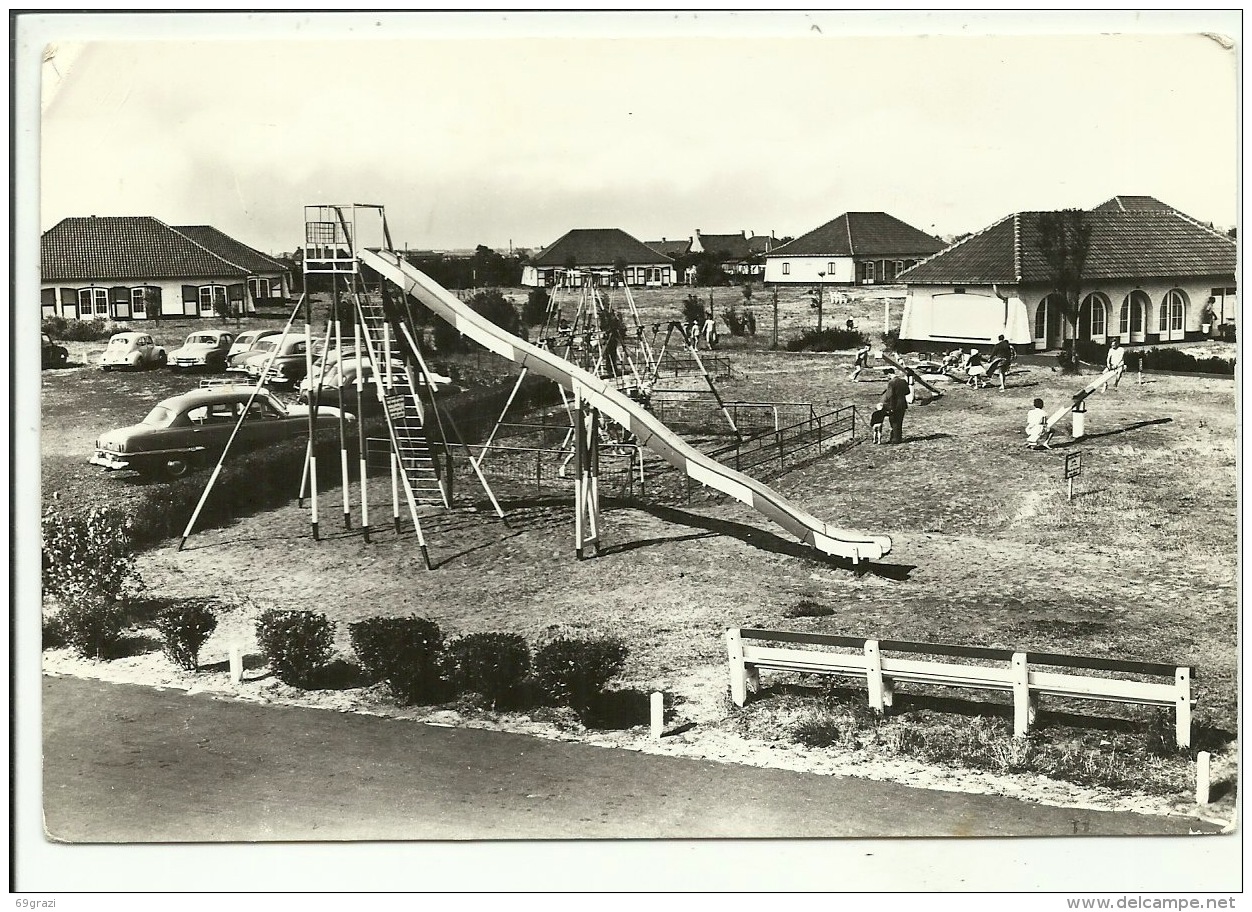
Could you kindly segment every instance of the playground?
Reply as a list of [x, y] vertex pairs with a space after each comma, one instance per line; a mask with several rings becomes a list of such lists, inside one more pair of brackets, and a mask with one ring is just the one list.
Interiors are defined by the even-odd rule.
[[[370, 540], [339, 523], [340, 489], [323, 489], [319, 541], [310, 536], [309, 504], [281, 506], [143, 553], [139, 564], [151, 598], [178, 599], [213, 593], [228, 612], [204, 652], [206, 665], [223, 661], [229, 643], [248, 642], [256, 613], [261, 607], [319, 610], [337, 623], [337, 646], [348, 656], [347, 623], [372, 616], [420, 614], [454, 634], [502, 630], [537, 638], [553, 628], [622, 637], [630, 649], [621, 689], [668, 694], [676, 720], [696, 723], [692, 738], [727, 726], [725, 629], [743, 626], [1011, 648], [1189, 664], [1197, 667], [1195, 720], [1207, 739], [1227, 751], [1237, 730], [1236, 386], [1227, 378], [1151, 375], [1088, 398], [1084, 439], [1068, 440], [1069, 419], [1059, 422], [1052, 452], [1024, 448], [1025, 412], [1036, 397], [1054, 411], [1095, 377], [1064, 375], [1040, 357], [1017, 364], [1003, 392], [946, 383], [943, 397], [908, 409], [901, 446], [875, 446], [864, 428], [769, 470], [767, 485], [706, 469], [698, 439], [679, 451], [653, 413], [623, 412], [613, 394], [582, 391], [594, 408], [630, 415], [634, 440], [656, 434], [692, 482], [622, 494], [605, 483], [595, 505], [553, 457], [547, 486], [519, 478], [492, 481], [490, 496], [461, 465], [447, 511], [438, 503], [413, 504], [427, 546], [423, 554], [411, 525], [399, 536], [389, 526], [395, 488], [383, 472], [368, 482], [370, 503], [381, 514]], [[728, 402], [808, 404], [814, 415], [850, 405], [867, 418], [884, 383], [849, 380], [852, 354], [772, 351], [772, 305], [755, 299], [756, 337], [722, 337], [716, 351], [699, 353], [728, 363], [704, 395], [701, 377], [683, 376], [685, 394], [717, 424]], [[49, 399], [73, 393], [69, 381], [44, 393], [45, 440], [65, 449], [90, 402]], [[843, 312], [825, 314], [837, 326], [850, 318], [875, 339], [893, 299], [889, 289], [857, 290]], [[643, 324], [663, 324], [678, 317], [685, 288], [634, 291]], [[158, 652], [107, 663], [138, 681], [170, 676]], [[808, 298], [794, 291], [780, 306], [780, 337], [813, 323]], [[324, 697], [339, 709], [367, 705], [369, 697], [346, 687]], [[1064, 476], [1066, 454], [1084, 457], [1071, 500]], [[1092, 715], [1146, 721], [1151, 711], [1100, 707]], [[749, 713], [746, 742], [759, 745], [782, 736], [752, 729]], [[52, 654], [48, 668], [84, 673], [64, 656]], [[738, 288], [714, 290], [727, 304], [745, 305]], [[59, 489], [45, 462], [45, 498]], [[597, 456], [588, 442], [571, 469]], [[664, 469], [644, 460], [648, 478], [664, 477]], [[98, 490], [126, 490], [110, 479]]]

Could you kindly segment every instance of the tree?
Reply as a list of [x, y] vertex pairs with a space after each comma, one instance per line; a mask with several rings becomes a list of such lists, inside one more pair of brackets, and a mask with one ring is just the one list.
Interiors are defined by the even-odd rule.
[[532, 289], [529, 293], [523, 311], [523, 321], [530, 326], [540, 326], [545, 323], [550, 299], [547, 289], [541, 286]]
[[1077, 370], [1077, 360], [1075, 351], [1079, 311], [1085, 266], [1090, 246], [1091, 226], [1086, 222], [1084, 210], [1067, 209], [1059, 211], [1041, 213], [1038, 222], [1040, 252], [1048, 266], [1054, 290], [1064, 301], [1063, 314], [1071, 330], [1065, 344], [1067, 357], [1062, 360], [1067, 369]]

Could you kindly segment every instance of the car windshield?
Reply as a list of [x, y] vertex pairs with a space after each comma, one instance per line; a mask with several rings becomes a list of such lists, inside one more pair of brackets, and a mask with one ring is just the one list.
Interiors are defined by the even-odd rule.
[[125, 348], [130, 346], [132, 342], [132, 338], [119, 336], [110, 338], [109, 347]]
[[174, 412], [161, 403], [153, 408], [149, 414], [143, 419], [142, 424], [153, 427], [164, 428], [170, 426], [176, 416]]
[[277, 346], [277, 342], [274, 340], [264, 339], [259, 341], [252, 347], [251, 351], [260, 351], [262, 352], [274, 350]]
[[202, 334], [194, 334], [188, 337], [187, 342], [188, 345], [195, 344], [216, 344], [218, 341], [218, 336], [211, 334]]

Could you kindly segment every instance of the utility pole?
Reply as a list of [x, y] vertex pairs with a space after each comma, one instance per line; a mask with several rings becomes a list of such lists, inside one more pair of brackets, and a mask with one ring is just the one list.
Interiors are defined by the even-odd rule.
[[826, 276], [826, 271], [818, 271], [819, 281], [817, 303], [817, 332], [820, 334], [822, 330], [823, 318], [823, 298], [824, 280]]

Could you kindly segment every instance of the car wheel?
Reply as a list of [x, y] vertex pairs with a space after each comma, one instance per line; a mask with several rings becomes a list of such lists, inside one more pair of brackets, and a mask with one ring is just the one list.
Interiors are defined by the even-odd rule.
[[181, 458], [170, 459], [165, 462], [164, 469], [165, 473], [169, 478], [176, 479], [186, 476], [190, 471], [192, 467], [192, 462], [189, 456]]
[[164, 367], [167, 363], [167, 354], [163, 349], [156, 354], [156, 363], [158, 367]]
[[68, 362], [68, 352], [63, 350], [57, 352], [54, 359], [56, 367], [64, 367]]

